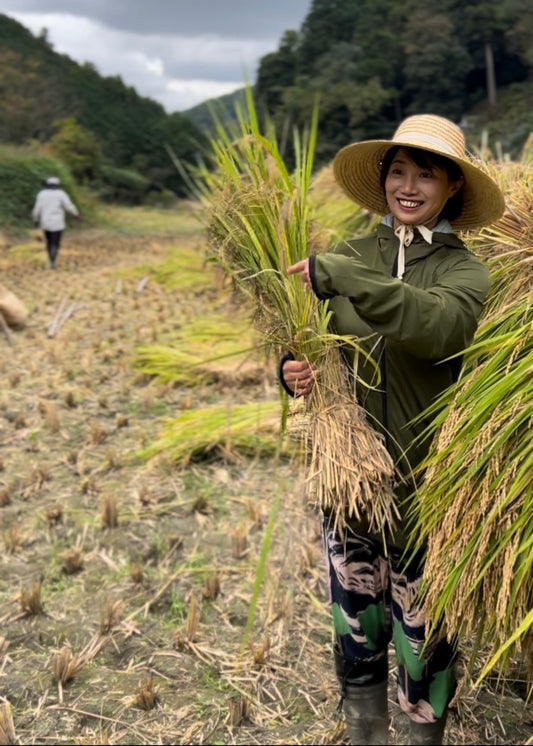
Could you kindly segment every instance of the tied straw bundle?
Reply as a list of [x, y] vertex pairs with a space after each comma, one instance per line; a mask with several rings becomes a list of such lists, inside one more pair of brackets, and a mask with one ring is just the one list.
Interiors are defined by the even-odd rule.
[[[287, 267], [321, 249], [327, 231], [320, 230], [312, 218], [309, 196], [316, 133], [317, 115], [315, 111], [309, 131], [301, 137], [294, 133], [295, 171], [291, 174], [279, 152], [272, 125], [267, 122], [267, 135], [261, 135], [251, 93], [247, 90], [247, 115], [237, 107], [239, 131], [230, 135], [217, 120], [217, 138], [212, 141], [214, 168], [199, 168], [194, 180], [196, 191], [206, 206], [209, 245], [215, 259], [232, 279], [234, 284], [252, 303], [254, 324], [261, 334], [265, 352], [279, 355], [281, 350], [289, 350], [298, 359], [306, 358], [317, 366], [318, 372], [312, 394], [304, 404], [303, 418], [309, 465], [308, 491], [329, 515], [342, 533], [348, 519], [366, 519], [372, 531], [378, 533], [393, 527], [398, 514], [393, 495], [394, 467], [382, 439], [367, 421], [363, 410], [355, 401], [353, 387], [341, 355], [340, 344], [358, 345], [354, 339], [333, 334], [329, 328], [331, 314], [327, 303], [319, 303], [297, 278], [287, 275]], [[283, 428], [291, 424], [286, 400], [282, 415]]]

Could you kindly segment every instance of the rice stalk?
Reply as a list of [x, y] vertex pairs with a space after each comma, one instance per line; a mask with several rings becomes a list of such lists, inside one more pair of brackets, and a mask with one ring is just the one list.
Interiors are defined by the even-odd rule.
[[250, 364], [250, 354], [256, 351], [256, 346], [243, 347], [243, 341], [236, 340], [231, 344], [221, 344], [212, 340], [210, 344], [204, 343], [195, 347], [190, 346], [185, 349], [172, 345], [142, 345], [137, 348], [134, 365], [139, 371], [155, 378], [160, 382], [186, 386], [191, 388], [226, 380], [236, 382], [247, 377], [257, 379], [261, 369], [259, 364]]
[[[490, 259], [494, 282], [485, 313], [472, 345], [465, 351], [462, 376], [423, 417], [439, 412], [432, 423], [433, 442], [425, 463], [419, 467], [427, 473], [418, 497], [417, 516], [414, 520], [417, 548], [427, 545], [426, 571], [423, 589], [425, 610], [434, 627], [443, 621], [451, 633], [473, 635], [477, 641], [466, 663], [472, 668], [482, 642], [488, 658], [477, 681], [481, 681], [497, 664], [503, 674], [516, 655], [522, 654], [533, 682], [533, 581], [533, 485], [533, 289], [533, 229], [531, 221], [532, 192], [524, 193], [523, 183], [515, 178], [518, 167], [504, 165], [502, 179], [514, 175], [505, 185], [509, 210], [484, 236], [479, 246]], [[526, 182], [532, 184], [531, 167]]]
[[326, 245], [334, 245], [358, 235], [366, 234], [372, 231], [374, 227], [382, 218], [355, 204], [352, 200], [347, 197], [335, 180], [332, 166], [328, 165], [320, 169], [313, 177], [309, 190], [309, 203], [316, 225], [320, 229], [321, 239]]
[[159, 687], [154, 684], [153, 678], [150, 676], [139, 682], [135, 697], [135, 705], [141, 709], [148, 711], [156, 707], [159, 702]]
[[106, 598], [100, 602], [100, 620], [99, 629], [101, 636], [109, 633], [118, 625], [122, 618], [124, 609], [124, 603], [121, 599], [114, 601], [110, 596], [106, 596]]
[[10, 702], [6, 700], [0, 704], [0, 744], [7, 746], [10, 746], [17, 743], [17, 738], [12, 714], [12, 710]]
[[55, 654], [52, 660], [52, 672], [55, 679], [59, 684], [64, 684], [73, 679], [87, 661], [83, 656], [74, 656], [69, 646], [65, 645], [60, 651]]
[[30, 587], [23, 587], [20, 592], [19, 599], [19, 603], [22, 613], [28, 616], [36, 616], [44, 613], [44, 609], [42, 604], [41, 595], [42, 588], [41, 583], [37, 581]]
[[[279, 152], [273, 127], [267, 122], [267, 136], [260, 132], [252, 97], [248, 90], [246, 113], [237, 107], [239, 131], [229, 133], [218, 122], [217, 137], [212, 140], [214, 169], [200, 168], [195, 175], [196, 192], [204, 204], [210, 252], [253, 308], [252, 322], [261, 335], [266, 353], [279, 357], [280, 350], [289, 350], [297, 358], [315, 363], [320, 371], [307, 406], [309, 429], [309, 494], [324, 508], [332, 512], [336, 526], [342, 531], [348, 518], [366, 515], [372, 530], [380, 532], [393, 527], [396, 514], [393, 491], [394, 467], [383, 441], [366, 420], [364, 412], [356, 403], [339, 351], [341, 342], [358, 348], [356, 340], [330, 333], [331, 313], [327, 302], [320, 302], [304, 288], [298, 277], [286, 275], [288, 266], [324, 249], [331, 237], [318, 224], [311, 207], [310, 192], [317, 123], [316, 110], [309, 130], [302, 135], [294, 131], [295, 171], [290, 174]], [[283, 401], [282, 422], [286, 421], [288, 405]]]

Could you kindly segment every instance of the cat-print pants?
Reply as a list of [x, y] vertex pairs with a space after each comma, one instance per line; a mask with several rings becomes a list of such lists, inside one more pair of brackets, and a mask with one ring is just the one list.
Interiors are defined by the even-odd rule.
[[422, 575], [422, 564], [420, 560], [402, 561], [402, 552], [394, 547], [387, 547], [386, 555], [382, 542], [346, 531], [343, 538], [330, 527], [328, 519], [324, 518], [323, 529], [324, 545], [328, 567], [328, 585], [338, 650], [343, 659], [346, 683], [356, 686], [375, 684], [388, 678], [388, 645], [393, 641], [398, 667], [398, 696], [401, 709], [415, 722], [433, 722], [441, 716], [455, 693], [456, 681], [454, 666], [457, 656], [457, 643], [442, 637], [432, 639], [421, 653], [426, 642], [424, 619], [416, 598]]

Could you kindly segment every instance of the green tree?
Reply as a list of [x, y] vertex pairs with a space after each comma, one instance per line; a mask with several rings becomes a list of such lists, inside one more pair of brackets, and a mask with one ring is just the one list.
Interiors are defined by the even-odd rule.
[[26, 58], [20, 53], [0, 45], [0, 140], [20, 144], [30, 139], [47, 140], [53, 131], [52, 118], [65, 109], [61, 89], [42, 74], [43, 70], [42, 65], [37, 59]]
[[502, 67], [505, 61], [505, 33], [512, 25], [506, 6], [499, 0], [479, 0], [475, 2], [467, 3], [454, 10], [455, 27], [463, 45], [467, 46], [474, 62], [475, 67], [483, 71], [485, 82], [485, 93], [490, 110], [495, 108], [497, 100], [497, 66], [494, 59], [497, 57]]
[[282, 104], [283, 91], [293, 85], [297, 74], [299, 35], [294, 31], [285, 31], [277, 51], [269, 54], [261, 58], [256, 79], [255, 91], [259, 106], [268, 112], [272, 112]]
[[356, 23], [359, 17], [359, 4], [353, 0], [313, 0], [310, 10], [301, 27], [301, 42], [299, 48], [299, 70], [301, 74], [320, 73], [320, 65], [319, 58], [340, 42], [351, 42]]
[[512, 19], [511, 25], [505, 33], [506, 42], [508, 42], [510, 51], [517, 54], [528, 69], [531, 78], [533, 67], [533, 6], [529, 0], [512, 0], [508, 5], [508, 12]]
[[73, 118], [66, 118], [54, 122], [58, 132], [50, 139], [50, 145], [52, 152], [64, 161], [74, 176], [81, 182], [88, 182], [95, 178], [99, 167], [101, 156], [100, 146], [94, 133], [84, 128]]
[[[431, 9], [424, 8], [411, 14], [400, 37], [405, 59], [403, 92], [409, 99], [406, 113], [418, 113], [429, 112], [449, 117], [456, 120], [460, 118], [467, 104], [466, 78], [473, 65], [468, 53], [457, 37], [452, 19], [448, 16], [436, 13]], [[432, 41], [427, 45], [420, 42], [427, 37]]]

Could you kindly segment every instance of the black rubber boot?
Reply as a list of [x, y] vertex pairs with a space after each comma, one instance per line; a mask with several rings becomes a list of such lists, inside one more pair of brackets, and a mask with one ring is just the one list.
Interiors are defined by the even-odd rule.
[[363, 744], [376, 745], [384, 745], [388, 743], [389, 723], [387, 693], [387, 681], [366, 686], [354, 687], [347, 684], [343, 704], [343, 708], [350, 744], [355, 745]]
[[434, 745], [439, 746], [442, 744], [448, 712], [446, 710], [443, 715], [434, 723], [419, 723], [412, 721], [409, 722], [409, 743], [413, 746]]
[[376, 683], [360, 685], [350, 681], [348, 667], [338, 649], [336, 647], [334, 652], [336, 672], [340, 683], [341, 691], [341, 700], [338, 707], [344, 712], [350, 744], [354, 746], [365, 744], [372, 746], [380, 746], [388, 743], [389, 724], [388, 705], [388, 684], [386, 680]]

